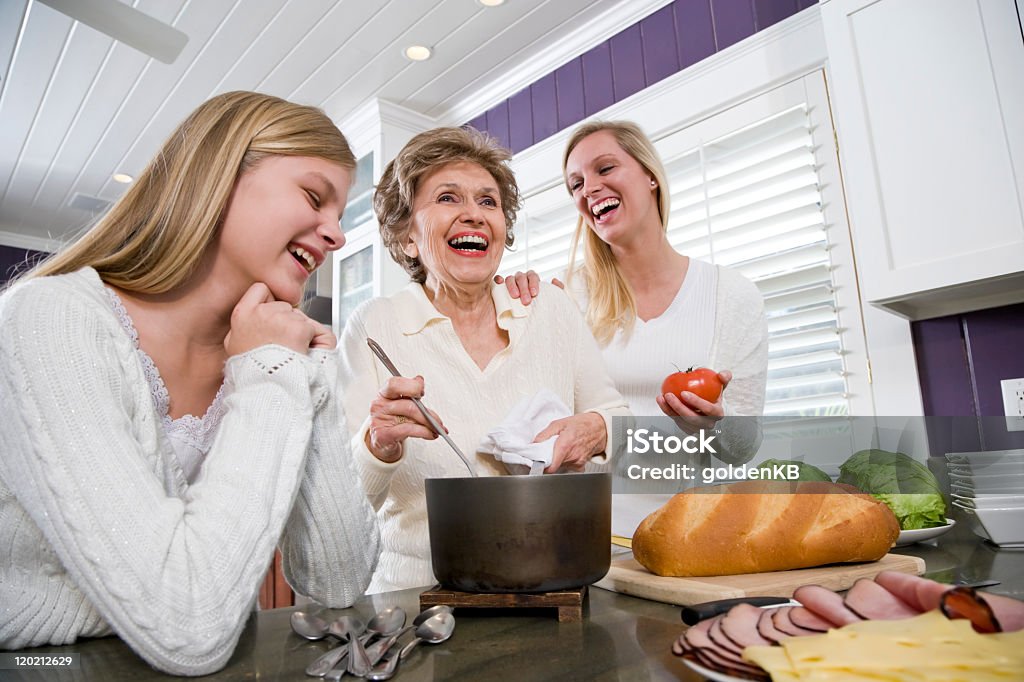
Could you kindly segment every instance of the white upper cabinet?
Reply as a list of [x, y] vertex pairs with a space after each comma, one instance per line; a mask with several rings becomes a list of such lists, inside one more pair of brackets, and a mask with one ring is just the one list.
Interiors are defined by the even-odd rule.
[[1024, 40], [1015, 0], [827, 0], [820, 7], [828, 50], [834, 111], [862, 295], [869, 302], [913, 320], [1024, 301]]

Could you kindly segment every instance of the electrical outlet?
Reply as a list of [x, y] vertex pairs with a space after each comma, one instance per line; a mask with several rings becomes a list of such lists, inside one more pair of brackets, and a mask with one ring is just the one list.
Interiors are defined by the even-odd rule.
[[1007, 430], [1012, 431], [1024, 430], [1024, 378], [1000, 380], [1002, 391]]

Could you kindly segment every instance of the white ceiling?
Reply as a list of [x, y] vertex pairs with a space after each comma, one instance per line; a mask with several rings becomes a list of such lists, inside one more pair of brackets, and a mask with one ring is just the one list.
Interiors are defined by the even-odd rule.
[[[186, 33], [190, 40], [172, 65], [158, 61], [33, 0], [0, 0], [0, 205], [0, 244], [51, 249], [86, 226], [95, 214], [68, 205], [77, 194], [113, 201], [125, 188], [111, 179], [113, 173], [138, 174], [172, 128], [202, 101], [215, 94], [236, 89], [255, 90], [322, 107], [344, 129], [345, 118], [373, 97], [384, 99], [435, 119], [440, 124], [462, 124], [578, 54], [666, 4], [668, 0], [509, 0], [498, 8], [486, 8], [473, 0], [120, 0]], [[401, 49], [414, 42], [434, 47], [433, 58], [416, 64], [405, 59]]]

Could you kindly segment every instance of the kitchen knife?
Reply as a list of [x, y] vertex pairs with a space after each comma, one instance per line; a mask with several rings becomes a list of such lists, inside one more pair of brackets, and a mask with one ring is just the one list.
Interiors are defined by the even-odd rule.
[[700, 621], [726, 612], [734, 606], [743, 603], [750, 604], [754, 606], [765, 606], [789, 604], [792, 600], [786, 597], [752, 596], [717, 600], [695, 604], [683, 607], [681, 613], [681, 620], [688, 625], [694, 625]]

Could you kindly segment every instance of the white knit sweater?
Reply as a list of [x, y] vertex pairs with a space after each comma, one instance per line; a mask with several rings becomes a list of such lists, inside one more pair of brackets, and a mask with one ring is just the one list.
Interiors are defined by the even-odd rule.
[[114, 312], [97, 273], [87, 268], [73, 274], [29, 280], [0, 296], [0, 624], [0, 649], [75, 642], [78, 637], [116, 633], [155, 668], [175, 674], [201, 675], [223, 668], [234, 649], [282, 531], [285, 574], [297, 591], [334, 606], [347, 606], [362, 594], [374, 567], [380, 541], [372, 510], [359, 487], [347, 447], [342, 410], [333, 385], [337, 354], [318, 351], [305, 356], [272, 344], [229, 359], [225, 367], [226, 412], [196, 482], [188, 486], [157, 415], [137, 352]]
[[466, 466], [442, 439], [426, 440], [411, 438], [404, 442], [402, 459], [390, 465], [375, 458], [364, 445], [370, 403], [390, 375], [366, 345], [367, 336], [377, 340], [404, 376], [423, 375], [425, 382], [424, 404], [440, 416], [453, 439], [473, 462], [479, 475], [502, 475], [506, 469], [491, 456], [476, 450], [485, 434], [504, 419], [515, 404], [545, 387], [553, 390], [574, 413], [592, 411], [604, 416], [611, 443], [611, 417], [629, 415], [628, 409], [604, 369], [599, 350], [577, 308], [564, 292], [545, 283], [542, 295], [527, 308], [510, 298], [504, 286], [491, 288], [500, 327], [509, 332], [509, 346], [496, 355], [485, 370], [480, 370], [464, 349], [449, 319], [434, 308], [420, 285], [414, 283], [391, 297], [373, 299], [359, 306], [347, 323], [341, 341], [341, 376], [346, 411], [353, 429], [351, 444], [362, 482], [381, 519], [382, 555], [368, 593], [436, 583], [431, 568], [424, 479], [434, 477], [468, 477]]

